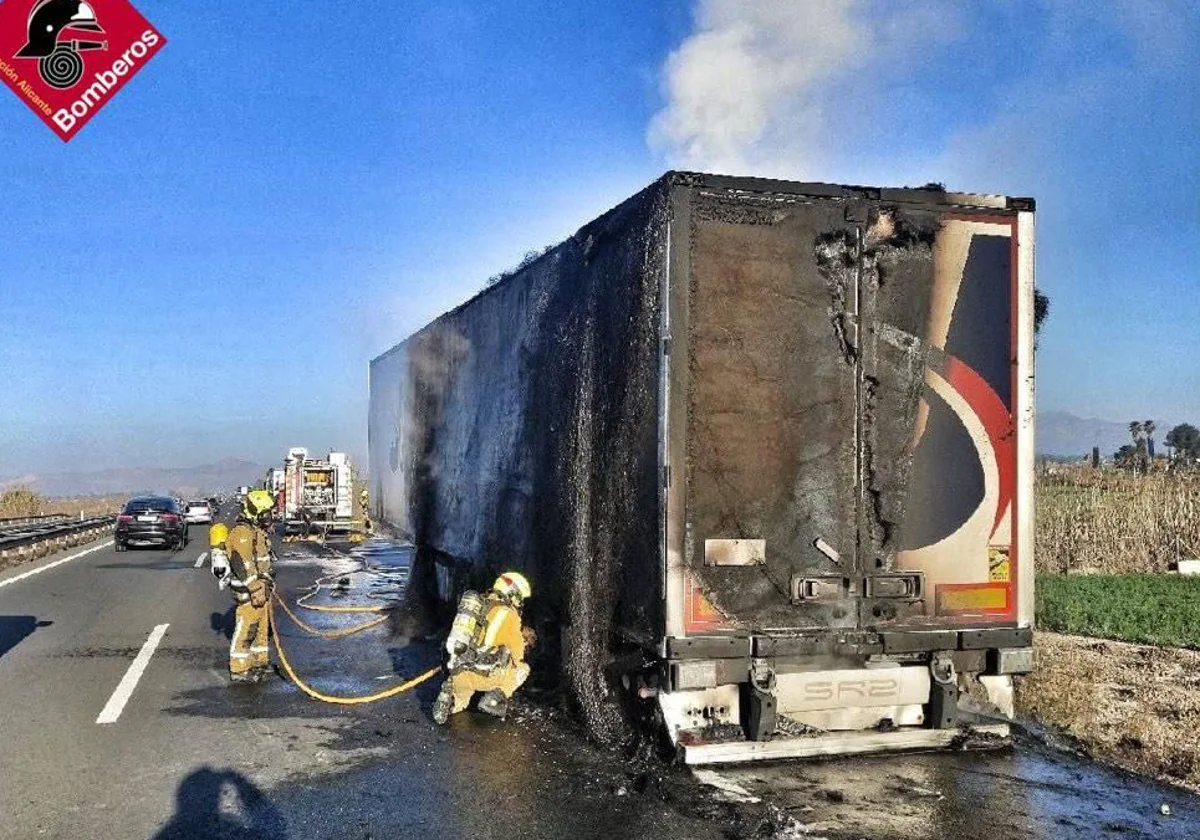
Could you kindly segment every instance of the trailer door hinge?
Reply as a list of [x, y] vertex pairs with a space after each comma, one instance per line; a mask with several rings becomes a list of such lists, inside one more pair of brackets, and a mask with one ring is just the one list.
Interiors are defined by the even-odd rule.
[[671, 349], [671, 337], [664, 337], [662, 340], [662, 351], [664, 356], [669, 356]]

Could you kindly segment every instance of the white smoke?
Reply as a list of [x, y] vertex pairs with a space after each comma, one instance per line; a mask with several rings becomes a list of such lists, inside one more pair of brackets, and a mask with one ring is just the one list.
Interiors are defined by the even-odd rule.
[[[695, 0], [694, 28], [661, 68], [665, 106], [652, 118], [647, 139], [652, 149], [674, 168], [856, 183], [918, 184], [933, 179], [957, 188], [994, 191], [1042, 189], [1058, 168], [1054, 162], [1074, 144], [1056, 127], [1103, 122], [1121, 90], [1137, 83], [1153, 96], [1156, 76], [1197, 72], [1193, 46], [1200, 40], [1200, 4], [1193, 0], [1015, 0], [992, 4], [963, 3], [958, 0]], [[924, 74], [956, 48], [958, 62], [990, 62], [1004, 69], [976, 94], [980, 107], [962, 109], [962, 114], [936, 109], [937, 88], [953, 89], [956, 79]], [[1005, 67], [1004, 56], [1032, 43], [1032, 63]]]
[[697, 0], [695, 31], [669, 57], [663, 72], [667, 106], [653, 118], [647, 139], [653, 149], [679, 168], [796, 176], [815, 173], [847, 138], [839, 137], [834, 118], [854, 100], [855, 89], [885, 83], [898, 64], [920, 59], [932, 46], [959, 38], [964, 29], [958, 4], [944, 0]]

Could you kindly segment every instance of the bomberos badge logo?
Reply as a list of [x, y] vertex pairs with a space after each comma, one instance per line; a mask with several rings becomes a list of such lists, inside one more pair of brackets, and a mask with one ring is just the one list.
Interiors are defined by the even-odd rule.
[[0, 0], [0, 79], [64, 141], [69, 141], [165, 45], [166, 39], [126, 0]]

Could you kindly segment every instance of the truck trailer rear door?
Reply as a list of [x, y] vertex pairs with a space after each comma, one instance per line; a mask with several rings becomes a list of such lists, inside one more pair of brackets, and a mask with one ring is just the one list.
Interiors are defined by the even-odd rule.
[[687, 401], [687, 559], [683, 577], [683, 630], [690, 635], [716, 632], [846, 628], [857, 627], [856, 453], [857, 387], [855, 224], [846, 220], [842, 202], [792, 196], [758, 196], [696, 191], [690, 206], [690, 284], [672, 293], [687, 295], [688, 390]]
[[732, 633], [792, 634], [809, 630], [912, 629], [1012, 623], [1016, 620], [1015, 527], [1017, 452], [1014, 426], [1018, 332], [1016, 322], [1016, 214], [1002, 209], [961, 212], [937, 200], [891, 203], [847, 194], [829, 198], [729, 189], [695, 189], [689, 204], [686, 286], [671, 293], [687, 297], [686, 517], [680, 629], [688, 635]]
[[923, 208], [880, 203], [864, 208], [863, 246], [860, 259], [861, 378], [858, 422], [860, 431], [859, 554], [863, 569], [862, 623], [866, 627], [997, 624], [1016, 621], [1015, 556], [1017, 450], [1016, 441], [1017, 278], [1015, 213]]

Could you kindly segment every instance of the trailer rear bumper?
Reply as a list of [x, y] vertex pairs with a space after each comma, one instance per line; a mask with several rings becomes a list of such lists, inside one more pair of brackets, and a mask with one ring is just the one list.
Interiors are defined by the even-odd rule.
[[1006, 740], [1010, 734], [1009, 723], [991, 723], [960, 729], [903, 729], [891, 732], [863, 731], [832, 732], [809, 736], [777, 738], [767, 741], [739, 741], [680, 746], [684, 763], [690, 765], [728, 764], [771, 760], [800, 759], [903, 751], [948, 748], [966, 736], [977, 735]]

